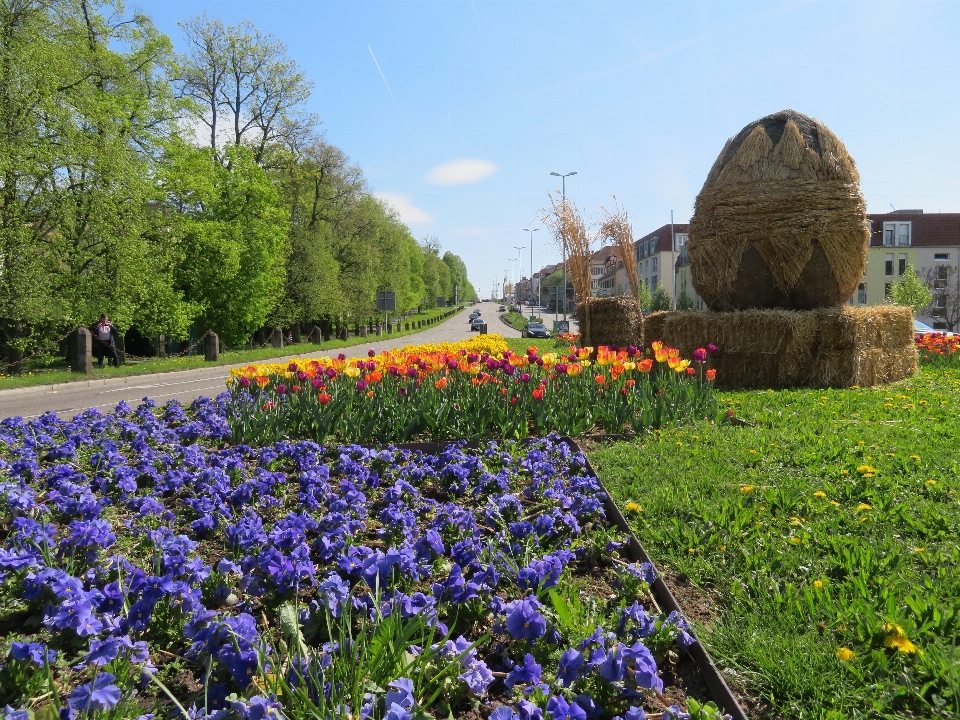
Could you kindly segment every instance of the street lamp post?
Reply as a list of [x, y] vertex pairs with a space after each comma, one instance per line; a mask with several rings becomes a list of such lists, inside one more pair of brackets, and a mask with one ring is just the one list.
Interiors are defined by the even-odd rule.
[[[566, 239], [564, 233], [563, 238], [563, 273], [562, 271], [563, 305], [564, 321], [567, 322], [567, 301], [566, 246]], [[551, 176], [561, 177], [562, 181], [562, 199], [565, 210], [565, 177], [576, 175], [576, 170], [566, 174], [562, 174], [555, 172], [550, 173]]]
[[519, 290], [522, 280], [522, 253], [524, 249], [522, 246], [513, 246], [518, 252], [518, 273], [519, 280], [518, 280], [516, 293], [521, 314], [522, 314], [522, 297]]
[[[531, 302], [529, 303], [531, 306], [531, 320], [534, 316], [532, 306], [532, 289], [533, 267], [533, 233], [540, 229], [524, 229], [524, 231], [530, 232], [530, 264]], [[538, 282], [538, 303], [539, 299], [540, 282]]]

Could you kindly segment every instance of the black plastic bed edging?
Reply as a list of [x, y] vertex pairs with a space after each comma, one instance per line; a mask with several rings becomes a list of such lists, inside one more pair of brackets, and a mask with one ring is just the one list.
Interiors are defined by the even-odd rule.
[[[735, 720], [747, 720], [747, 716], [698, 638], [695, 643], [687, 649], [701, 673], [715, 703]], [[573, 438], [565, 435], [562, 440], [574, 451], [583, 455], [589, 474], [596, 479], [602, 491], [604, 510], [619, 530], [627, 536], [631, 560], [656, 566], [644, 549], [619, 508], [595, 471], [586, 454]], [[399, 449], [418, 451], [428, 454], [437, 454], [451, 444], [459, 444], [467, 449], [478, 450], [481, 446], [481, 441], [444, 441], [384, 444]], [[655, 583], [650, 587], [657, 605], [668, 612], [676, 611], [682, 614], [682, 609], [660, 574], [657, 570]]]

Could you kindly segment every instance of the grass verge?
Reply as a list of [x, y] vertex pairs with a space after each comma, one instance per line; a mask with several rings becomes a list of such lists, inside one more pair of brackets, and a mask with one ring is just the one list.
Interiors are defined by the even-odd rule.
[[[249, 350], [239, 350], [222, 353], [218, 362], [208, 362], [203, 359], [202, 347], [199, 355], [165, 358], [151, 358], [141, 361], [129, 361], [119, 368], [107, 367], [99, 369], [95, 366], [91, 375], [79, 375], [62, 366], [34, 368], [18, 375], [0, 375], [0, 390], [89, 380], [142, 375], [247, 363], [340, 348], [347, 348], [368, 343], [401, 338], [420, 333], [429, 327], [364, 338], [352, 337], [347, 340], [332, 340], [321, 344], [313, 343], [301, 343], [289, 345], [279, 351], [271, 346]], [[402, 322], [413, 322], [437, 317], [442, 311], [438, 309], [410, 317]]]
[[530, 321], [530, 318], [518, 312], [508, 312], [500, 314], [500, 318], [504, 323], [517, 330], [523, 330]]
[[812, 718], [883, 717], [956, 717], [960, 709], [960, 607], [960, 550], [955, 529], [960, 525], [960, 461], [955, 451], [960, 437], [960, 371], [926, 369], [915, 378], [883, 388], [723, 393], [719, 399], [752, 425], [744, 427], [690, 427], [652, 435], [646, 441], [608, 446], [591, 455], [600, 475], [626, 512], [642, 543], [661, 565], [693, 582], [699, 603], [708, 609], [696, 627], [715, 661], [733, 671], [729, 677], [769, 707], [769, 717]]

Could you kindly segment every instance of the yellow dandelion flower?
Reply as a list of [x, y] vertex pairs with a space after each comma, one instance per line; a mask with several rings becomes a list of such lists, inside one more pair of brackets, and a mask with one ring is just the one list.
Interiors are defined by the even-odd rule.
[[894, 649], [898, 652], [905, 654], [917, 654], [917, 648], [915, 644], [903, 635], [894, 633], [888, 635], [884, 641], [884, 645], [888, 648]]
[[911, 455], [910, 458], [912, 460], [919, 460], [921, 459], [919, 455]]
[[836, 652], [837, 658], [844, 662], [847, 662], [851, 660], [855, 657], [855, 653], [851, 649], [844, 647], [840, 647]]
[[818, 580], [814, 580], [813, 584], [817, 589], [821, 589], [825, 586], [822, 580], [816, 579]]
[[826, 494], [824, 491], [818, 490], [813, 493], [814, 496], [820, 498], [826, 498]]
[[625, 508], [628, 512], [638, 512], [642, 511], [642, 506], [635, 502], [631, 501], [631, 502], [626, 503]]
[[754, 449], [750, 449], [749, 452], [751, 454], [756, 454], [757, 451]]
[[872, 508], [873, 507], [866, 503], [861, 503], [857, 506], [857, 510], [860, 511], [867, 510], [871, 510]]
[[795, 536], [790, 538], [791, 543], [799, 545], [801, 543], [801, 539]]
[[925, 481], [928, 486], [932, 486], [938, 483], [937, 482], [937, 481], [932, 479], [929, 479]]
[[835, 507], [840, 507], [840, 503], [836, 501], [832, 500], [830, 500], [829, 503]]
[[689, 554], [695, 554], [696, 552], [696, 548], [689, 548], [688, 551]]
[[740, 492], [745, 494], [749, 494], [753, 492], [754, 490], [754, 486], [752, 485], [745, 485], [740, 487]]

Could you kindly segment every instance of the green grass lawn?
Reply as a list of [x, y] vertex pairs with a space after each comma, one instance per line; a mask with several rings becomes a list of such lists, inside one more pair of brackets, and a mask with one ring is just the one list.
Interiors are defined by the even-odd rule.
[[960, 370], [925, 370], [915, 378], [882, 388], [722, 393], [720, 399], [750, 426], [690, 427], [658, 433], [643, 441], [600, 447], [591, 456], [604, 482], [624, 508], [643, 545], [663, 568], [689, 579], [705, 611], [695, 625], [717, 664], [735, 671], [728, 678], [769, 707], [764, 717], [811, 718], [883, 717], [956, 718], [960, 713], [960, 539], [960, 418]]
[[517, 312], [506, 312], [499, 315], [502, 321], [517, 330], [523, 330], [530, 321], [530, 317]]
[[[106, 366], [100, 370], [96, 366], [96, 357], [92, 376], [79, 375], [64, 367], [60, 357], [54, 360], [57, 364], [46, 363], [28, 367], [24, 372], [18, 375], [0, 375], [0, 390], [50, 384], [56, 384], [82, 380], [141, 375], [201, 368], [222, 365], [232, 365], [273, 359], [279, 357], [306, 354], [323, 350], [346, 348], [366, 343], [401, 338], [421, 332], [425, 329], [403, 331], [365, 338], [352, 337], [345, 341], [333, 340], [321, 344], [303, 343], [288, 345], [279, 351], [271, 346], [250, 350], [240, 350], [221, 353], [219, 362], [208, 362], [204, 360], [201, 346], [199, 355], [165, 358], [149, 358], [142, 361], [130, 361], [118, 368]], [[432, 309], [405, 319], [401, 322], [413, 322], [437, 317], [447, 309]], [[409, 342], [416, 342], [414, 337]]]

